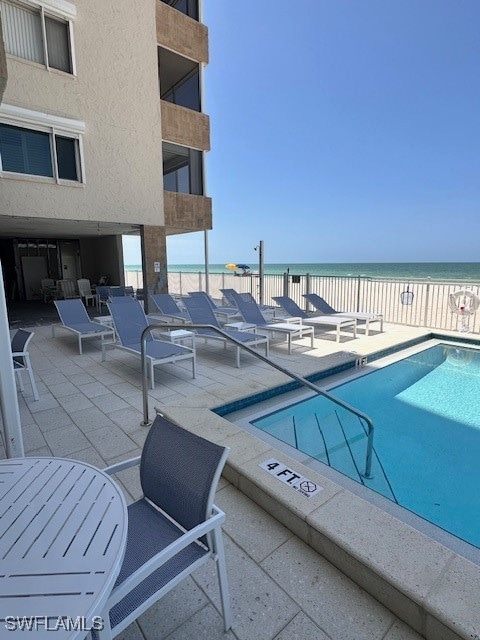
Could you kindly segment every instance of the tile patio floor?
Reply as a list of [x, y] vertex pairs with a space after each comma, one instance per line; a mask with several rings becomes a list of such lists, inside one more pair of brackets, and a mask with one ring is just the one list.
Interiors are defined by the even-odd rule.
[[[215, 568], [207, 565], [177, 587], [119, 636], [131, 640], [216, 640], [222, 638], [246, 640], [418, 640], [420, 636], [262, 509], [222, 478], [215, 502], [228, 514], [224, 530], [234, 621], [233, 629], [227, 634], [223, 633]], [[28, 383], [24, 394], [18, 394], [26, 455], [50, 455], [74, 458], [101, 467], [139, 454], [147, 430], [140, 426], [142, 405], [139, 360], [117, 350], [109, 351], [107, 361], [102, 363], [99, 347], [84, 341], [84, 355], [78, 355], [75, 336], [60, 331], [52, 339], [50, 326], [36, 326], [30, 352], [41, 399], [34, 403]], [[247, 354], [242, 357], [242, 369], [235, 369], [233, 351], [212, 344], [211, 348], [198, 345], [198, 371], [196, 380], [192, 380], [190, 364], [162, 366], [155, 389], [149, 392], [149, 410], [187, 397], [191, 407], [193, 396], [206, 393], [220, 394], [230, 385], [260, 383], [267, 365]], [[350, 340], [338, 345], [331, 339], [317, 338], [315, 350], [295, 346], [290, 357], [284, 347], [272, 347], [271, 356], [283, 365], [304, 373], [315, 366], [315, 358], [329, 359], [342, 350], [361, 350], [363, 345], [382, 347], [385, 335], [401, 331], [398, 327], [387, 327], [385, 334]], [[129, 501], [139, 496], [139, 487], [133, 469], [118, 475]]]

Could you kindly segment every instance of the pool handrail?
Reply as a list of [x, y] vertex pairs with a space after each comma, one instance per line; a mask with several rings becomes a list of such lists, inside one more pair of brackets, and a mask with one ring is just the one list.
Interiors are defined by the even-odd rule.
[[150, 325], [143, 330], [141, 336], [141, 358], [143, 405], [143, 418], [142, 426], [150, 426], [153, 422], [149, 420], [148, 409], [148, 386], [146, 356], [147, 337], [155, 329], [174, 329], [211, 329], [233, 344], [240, 347], [271, 366], [322, 396], [355, 415], [366, 422], [368, 430], [367, 439], [367, 447], [364, 477], [368, 479], [373, 478], [371, 471], [374, 435], [374, 424], [370, 417], [357, 409], [330, 394], [308, 380], [273, 361], [245, 344], [238, 341], [219, 328], [209, 324], [193, 324], [159, 323]]

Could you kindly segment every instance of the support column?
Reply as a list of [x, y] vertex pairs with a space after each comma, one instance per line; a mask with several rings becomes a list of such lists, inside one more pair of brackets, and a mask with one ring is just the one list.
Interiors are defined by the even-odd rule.
[[149, 313], [149, 293], [168, 293], [168, 287], [166, 237], [164, 227], [158, 226], [141, 226], [140, 232], [141, 242], [144, 300], [145, 312]]

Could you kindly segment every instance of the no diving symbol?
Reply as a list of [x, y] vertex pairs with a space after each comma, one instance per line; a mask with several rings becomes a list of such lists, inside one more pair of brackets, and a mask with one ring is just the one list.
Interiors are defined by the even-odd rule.
[[304, 491], [307, 493], [311, 493], [317, 490], [317, 485], [314, 483], [308, 480], [303, 480], [305, 481], [300, 482], [299, 487]]

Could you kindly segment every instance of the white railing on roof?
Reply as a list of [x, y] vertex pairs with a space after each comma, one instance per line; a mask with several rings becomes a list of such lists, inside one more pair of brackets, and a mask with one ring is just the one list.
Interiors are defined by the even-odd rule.
[[[273, 296], [288, 295], [304, 310], [313, 310], [302, 296], [306, 293], [317, 293], [337, 310], [370, 311], [384, 314], [385, 322], [436, 329], [460, 330], [462, 325], [462, 317], [451, 312], [449, 305], [449, 295], [460, 289], [468, 289], [480, 298], [480, 284], [476, 283], [452, 280], [446, 281], [436, 281], [428, 279], [403, 279], [373, 278], [362, 276], [315, 276], [306, 274], [298, 276], [266, 274], [264, 280], [264, 303], [274, 305]], [[259, 277], [255, 274], [243, 277], [228, 273], [209, 273], [209, 291], [213, 298], [222, 299], [221, 288], [232, 288], [241, 293], [250, 292], [258, 302], [259, 296]], [[169, 293], [176, 295], [185, 295], [191, 291], [206, 290], [205, 273], [170, 272], [168, 276]], [[125, 271], [125, 284], [142, 289], [142, 273], [135, 271]], [[480, 310], [467, 318], [470, 331], [480, 334]], [[413, 296], [412, 304], [408, 305], [402, 304], [402, 293], [409, 291]]]

